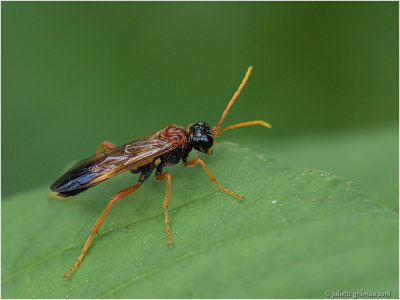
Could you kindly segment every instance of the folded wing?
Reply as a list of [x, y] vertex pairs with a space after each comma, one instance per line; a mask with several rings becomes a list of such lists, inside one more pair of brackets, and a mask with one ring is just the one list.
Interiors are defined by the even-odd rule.
[[78, 163], [70, 169], [56, 181], [51, 185], [51, 190], [64, 197], [75, 195], [109, 178], [129, 170], [142, 166], [151, 162], [158, 157], [174, 149], [178, 146], [175, 142], [164, 139], [160, 137], [164, 129], [163, 129], [131, 142], [124, 145], [113, 148], [82, 161]]

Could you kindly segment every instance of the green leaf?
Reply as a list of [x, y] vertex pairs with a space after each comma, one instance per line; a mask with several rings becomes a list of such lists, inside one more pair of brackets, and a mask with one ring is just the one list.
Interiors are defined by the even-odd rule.
[[[355, 127], [335, 132], [321, 132], [317, 134], [297, 134], [288, 138], [268, 138], [269, 144], [265, 148], [269, 155], [279, 160], [289, 163], [294, 166], [312, 168], [332, 172], [352, 181], [352, 187], [367, 195], [373, 202], [387, 207], [398, 213], [399, 209], [399, 138], [398, 123], [394, 124], [390, 123], [378, 126]], [[240, 143], [256, 145], [256, 140], [251, 141], [251, 134], [247, 140]], [[264, 146], [260, 143], [260, 150]]]
[[100, 230], [101, 238], [95, 237], [83, 262], [69, 280], [64, 280], [63, 275], [74, 263], [93, 225], [113, 194], [135, 183], [138, 178], [127, 172], [69, 200], [48, 199], [48, 186], [10, 197], [2, 206], [2, 298], [9, 298], [271, 298], [292, 298], [325, 297], [325, 291], [378, 292], [391, 291], [391, 297], [398, 297], [398, 214], [368, 201], [366, 197], [351, 189], [350, 183], [329, 173], [295, 168], [280, 164], [252, 150], [230, 143], [217, 144], [213, 156], [203, 158], [221, 185], [247, 197], [243, 203], [222, 192], [210, 181], [201, 167], [187, 168], [181, 165], [169, 169], [173, 174], [169, 215], [174, 243], [173, 249], [168, 248], [162, 206], [167, 182], [156, 182], [150, 179], [139, 191], [123, 200], [111, 209]]

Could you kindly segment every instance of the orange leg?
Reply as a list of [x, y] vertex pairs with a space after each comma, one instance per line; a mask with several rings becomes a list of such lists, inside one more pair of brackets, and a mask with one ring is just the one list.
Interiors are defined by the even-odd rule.
[[184, 162], [185, 166], [193, 166], [199, 164], [201, 164], [207, 173], [211, 180], [212, 181], [216, 183], [216, 184], [221, 190], [230, 195], [237, 198], [241, 201], [242, 200], [244, 200], [244, 197], [240, 195], [236, 194], [221, 186], [216, 180], [206, 165], [203, 160], [199, 158], [196, 158], [192, 160], [187, 162]]
[[117, 146], [112, 143], [108, 141], [103, 141], [98, 148], [96, 154], [98, 154], [102, 151], [103, 147], [107, 149], [111, 149], [116, 147]]
[[156, 180], [162, 180], [167, 179], [167, 187], [165, 200], [163, 206], [163, 207], [165, 210], [165, 220], [166, 230], [168, 238], [168, 246], [172, 247], [173, 244], [171, 234], [168, 218], [168, 209], [170, 193], [171, 186], [171, 182], [172, 174], [168, 172], [166, 172], [156, 176]]
[[108, 204], [104, 211], [92, 228], [91, 233], [84, 246], [81, 253], [78, 258], [77, 260], [71, 269], [65, 273], [64, 277], [66, 280], [69, 276], [69, 274], [74, 272], [82, 261], [89, 247], [94, 236], [98, 231], [101, 225], [112, 206], [119, 201], [125, 197], [139, 189], [142, 184], [143, 183], [139, 181], [136, 185], [133, 186], [121, 191], [113, 196], [111, 200]]

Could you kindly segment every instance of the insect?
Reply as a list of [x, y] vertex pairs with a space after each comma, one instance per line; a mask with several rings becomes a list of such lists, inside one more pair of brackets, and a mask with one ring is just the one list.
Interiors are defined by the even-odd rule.
[[[245, 198], [225, 188], [218, 183], [202, 159], [197, 157], [188, 161], [190, 151], [194, 150], [211, 155], [214, 142], [214, 138], [219, 136], [224, 131], [235, 128], [253, 125], [261, 125], [271, 129], [270, 124], [260, 120], [251, 121], [228, 126], [220, 130], [219, 129], [223, 121], [248, 79], [253, 67], [249, 67], [241, 83], [225, 109], [219, 122], [211, 129], [206, 122], [199, 122], [189, 125], [187, 130], [177, 125], [171, 125], [138, 139], [118, 147], [107, 141], [102, 142], [98, 148], [96, 155], [80, 162], [71, 168], [51, 185], [51, 189], [56, 197], [64, 198], [76, 195], [114, 176], [127, 171], [141, 174], [136, 184], [121, 191], [114, 195], [92, 228], [91, 232], [80, 254], [72, 268], [65, 273], [64, 278], [68, 278], [70, 274], [75, 271], [82, 261], [95, 234], [97, 234], [100, 227], [112, 206], [120, 200], [138, 190], [155, 169], [155, 180], [167, 180], [167, 187], [164, 203], [166, 232], [169, 246], [173, 245], [168, 218], [168, 211], [172, 174], [164, 171], [164, 167], [174, 165], [182, 161], [184, 165], [190, 167], [199, 164], [203, 167], [211, 180], [224, 192], [241, 200]], [[103, 147], [107, 149], [102, 152]]]

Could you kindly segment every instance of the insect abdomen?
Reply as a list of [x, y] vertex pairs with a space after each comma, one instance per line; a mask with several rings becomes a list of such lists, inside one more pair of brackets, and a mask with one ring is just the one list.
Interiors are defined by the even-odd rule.
[[51, 190], [58, 193], [59, 196], [66, 197], [76, 195], [95, 185], [99, 183], [89, 184], [97, 174], [91, 172], [90, 168], [87, 164], [87, 160], [85, 160], [80, 162], [70, 169], [51, 185]]

